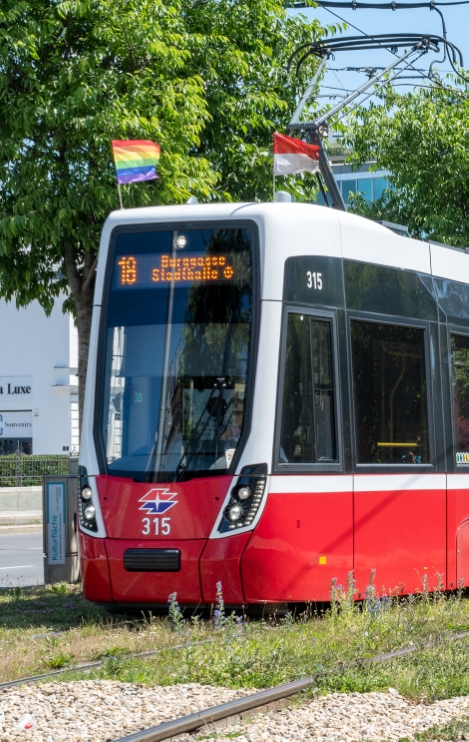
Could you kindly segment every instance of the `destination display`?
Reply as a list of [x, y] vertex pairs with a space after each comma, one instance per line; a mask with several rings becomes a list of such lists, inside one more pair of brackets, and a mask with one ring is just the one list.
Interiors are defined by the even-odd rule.
[[235, 271], [232, 256], [222, 255], [208, 255], [204, 253], [185, 253], [183, 257], [166, 254], [121, 255], [116, 258], [114, 273], [114, 289], [143, 288], [152, 288], [167, 287], [170, 283], [189, 286], [195, 283], [211, 283], [215, 284], [232, 283], [235, 278]]

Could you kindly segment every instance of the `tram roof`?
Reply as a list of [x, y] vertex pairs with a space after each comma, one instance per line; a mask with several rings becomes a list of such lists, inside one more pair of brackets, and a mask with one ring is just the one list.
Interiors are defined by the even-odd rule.
[[[263, 282], [263, 299], [278, 299], [282, 294], [283, 270], [278, 270], [289, 256], [320, 255], [354, 260], [419, 272], [469, 284], [469, 256], [465, 250], [400, 236], [380, 224], [356, 215], [311, 204], [288, 202], [189, 204], [128, 209], [112, 212], [104, 224], [100, 255], [106, 254], [111, 232], [115, 227], [165, 222], [172, 224], [179, 222], [202, 223], [225, 220], [236, 221], [253, 221], [257, 223], [260, 235]], [[102, 263], [98, 283], [104, 279]]]

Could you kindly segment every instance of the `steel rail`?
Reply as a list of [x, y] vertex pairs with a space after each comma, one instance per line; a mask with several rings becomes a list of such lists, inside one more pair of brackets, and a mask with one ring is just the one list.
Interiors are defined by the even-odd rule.
[[180, 718], [163, 723], [151, 728], [130, 734], [115, 741], [116, 742], [156, 742], [194, 731], [203, 726], [226, 719], [286, 698], [308, 689], [315, 683], [314, 678], [308, 677], [251, 694], [243, 698], [224, 703]]
[[[199, 711], [114, 740], [113, 742], [160, 742], [184, 734], [196, 731], [202, 727], [266, 706], [290, 697], [313, 687], [315, 680], [314, 676], [301, 679], [260, 691], [241, 698]], [[450, 641], [469, 637], [469, 631], [456, 634], [446, 635], [435, 641], [429, 642], [421, 646], [411, 646], [360, 660], [356, 660], [346, 665], [339, 663], [339, 668], [343, 670], [345, 666], [353, 667], [365, 662], [379, 662], [399, 657], [440, 644], [445, 639]]]
[[7, 688], [36, 682], [62, 674], [73, 672], [87, 672], [103, 665], [108, 660], [120, 658], [138, 658], [151, 657], [166, 651], [170, 651], [185, 648], [189, 646], [199, 646], [211, 641], [207, 639], [200, 642], [185, 644], [180, 644], [160, 649], [152, 650], [136, 653], [129, 653], [116, 656], [110, 655], [99, 660], [72, 665], [62, 668], [37, 675], [0, 683], [0, 691]]

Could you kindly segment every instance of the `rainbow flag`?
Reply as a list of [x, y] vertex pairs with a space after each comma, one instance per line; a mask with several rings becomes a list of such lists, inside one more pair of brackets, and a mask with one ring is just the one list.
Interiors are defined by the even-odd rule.
[[118, 185], [158, 178], [155, 167], [160, 156], [160, 145], [147, 140], [112, 140], [113, 154], [115, 163], [117, 180]]

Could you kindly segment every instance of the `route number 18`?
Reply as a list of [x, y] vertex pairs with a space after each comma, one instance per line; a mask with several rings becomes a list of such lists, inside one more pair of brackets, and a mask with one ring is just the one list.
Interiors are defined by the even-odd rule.
[[307, 271], [307, 287], [311, 289], [312, 287], [316, 290], [322, 290], [322, 273], [313, 272]]

